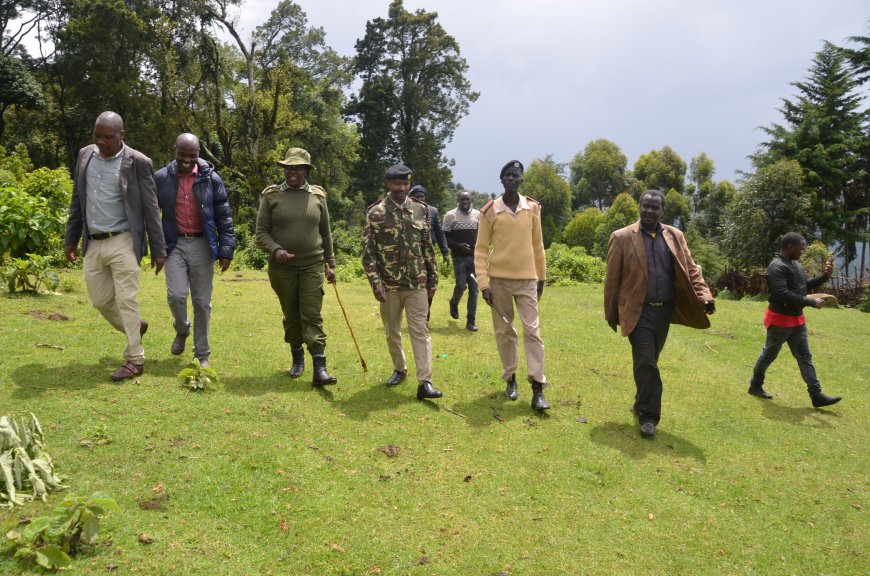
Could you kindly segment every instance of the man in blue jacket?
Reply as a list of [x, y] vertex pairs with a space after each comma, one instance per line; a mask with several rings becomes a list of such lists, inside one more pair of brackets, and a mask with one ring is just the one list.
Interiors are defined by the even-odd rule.
[[185, 133], [178, 136], [175, 146], [175, 159], [155, 174], [158, 202], [162, 212], [162, 225], [168, 254], [165, 266], [168, 304], [173, 317], [176, 336], [169, 349], [173, 355], [179, 355], [184, 351], [190, 328], [187, 311], [187, 297], [190, 292], [194, 313], [194, 355], [203, 367], [210, 367], [209, 329], [214, 270], [214, 260], [218, 260], [222, 272], [227, 270], [233, 257], [236, 242], [228, 197], [223, 183], [211, 164], [199, 158], [200, 142], [194, 134]]

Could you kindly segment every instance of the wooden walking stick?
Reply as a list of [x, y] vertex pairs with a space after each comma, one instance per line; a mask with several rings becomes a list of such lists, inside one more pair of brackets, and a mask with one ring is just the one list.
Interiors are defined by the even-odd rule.
[[341, 301], [337, 287], [337, 282], [331, 282], [335, 291], [335, 294], [340, 307], [347, 325], [360, 360], [364, 372], [367, 372], [367, 366], [359, 347], [344, 307]]

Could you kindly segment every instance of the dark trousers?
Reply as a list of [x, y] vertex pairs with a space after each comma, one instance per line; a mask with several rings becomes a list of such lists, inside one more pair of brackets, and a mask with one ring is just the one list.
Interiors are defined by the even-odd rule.
[[661, 412], [661, 400], [663, 387], [658, 366], [658, 360], [667, 338], [675, 302], [669, 301], [660, 306], [651, 306], [645, 303], [639, 322], [629, 337], [632, 348], [633, 368], [636, 390], [634, 410], [641, 424], [648, 422], [658, 424]]
[[751, 382], [751, 386], [763, 386], [766, 372], [771, 363], [777, 358], [783, 344], [787, 342], [792, 354], [797, 361], [801, 375], [810, 393], [820, 390], [820, 383], [817, 377], [808, 343], [806, 324], [795, 327], [785, 328], [770, 326], [767, 330], [766, 341], [762, 351], [755, 365]]
[[453, 256], [453, 264], [456, 283], [451, 301], [458, 306], [466, 287], [468, 290], [467, 313], [467, 318], [468, 322], [474, 323], [476, 319], [476, 313], [478, 298], [478, 288], [476, 282], [470, 277], [475, 274], [473, 256]]
[[268, 271], [271, 286], [279, 299], [283, 314], [284, 340], [295, 349], [302, 348], [304, 342], [311, 355], [323, 354], [326, 343], [326, 335], [323, 330], [323, 322], [321, 311], [324, 293], [323, 289], [324, 277], [323, 262], [309, 266], [298, 268], [270, 264]]

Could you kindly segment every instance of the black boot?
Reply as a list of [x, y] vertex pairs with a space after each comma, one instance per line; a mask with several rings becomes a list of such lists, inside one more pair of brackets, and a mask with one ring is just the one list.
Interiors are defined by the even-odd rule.
[[764, 399], [771, 399], [774, 397], [762, 388], [763, 386], [750, 383], [750, 387], [748, 389], [748, 394]]
[[324, 355], [321, 354], [317, 355], [312, 355], [313, 373], [312, 386], [319, 387], [326, 385], [337, 384], [337, 378], [329, 374], [326, 369], [326, 359]]
[[815, 408], [818, 408], [832, 405], [838, 403], [842, 398], [838, 396], [829, 396], [823, 393], [820, 385], [808, 385], [808, 392], [810, 396], [812, 404]]
[[420, 382], [417, 389], [417, 398], [421, 400], [426, 399], [439, 398], [443, 396], [442, 392], [438, 390], [433, 386], [431, 382], [425, 381], [427, 382]]
[[451, 299], [449, 302], [450, 310], [450, 314], [451, 318], [455, 319], [459, 319], [459, 315], [458, 302]]
[[297, 378], [301, 376], [304, 370], [304, 349], [300, 347], [299, 349], [291, 348], [292, 358], [292, 366], [287, 372], [291, 378]]
[[507, 399], [512, 401], [516, 401], [518, 397], [518, 392], [516, 379], [515, 375], [512, 374], [510, 378], [507, 382], [506, 388], [504, 394]]
[[533, 398], [532, 396], [531, 406], [534, 410], [541, 411], [548, 410], [550, 406], [543, 394], [543, 389], [544, 383], [538, 382], [533, 379], [530, 375], [528, 379], [531, 384], [533, 392]]

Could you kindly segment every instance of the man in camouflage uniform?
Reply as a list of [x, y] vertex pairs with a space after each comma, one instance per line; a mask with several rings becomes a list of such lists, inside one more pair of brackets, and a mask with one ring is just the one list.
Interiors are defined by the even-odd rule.
[[417, 399], [438, 398], [443, 395], [431, 383], [432, 362], [431, 343], [426, 320], [428, 304], [437, 287], [437, 266], [430, 234], [429, 214], [426, 204], [408, 197], [412, 170], [401, 163], [388, 168], [384, 176], [388, 192], [387, 197], [369, 207], [364, 231], [362, 261], [375, 297], [380, 303], [380, 311], [394, 368], [394, 372], [386, 382], [386, 386], [397, 386], [406, 378], [407, 367], [402, 346], [401, 319], [404, 308], [413, 350], [418, 380]]
[[321, 187], [307, 183], [307, 177], [312, 167], [309, 152], [300, 148], [289, 148], [283, 161], [277, 162], [284, 168], [285, 182], [267, 187], [262, 193], [256, 224], [256, 238], [258, 245], [269, 254], [268, 274], [271, 285], [279, 299], [282, 310], [285, 342], [290, 343], [293, 363], [287, 374], [292, 378], [298, 378], [304, 370], [304, 343], [312, 357], [313, 371], [312, 384], [316, 387], [335, 384], [338, 380], [327, 372], [325, 354], [326, 338], [321, 314], [324, 278], [331, 283], [335, 281], [335, 264], [325, 190]]

